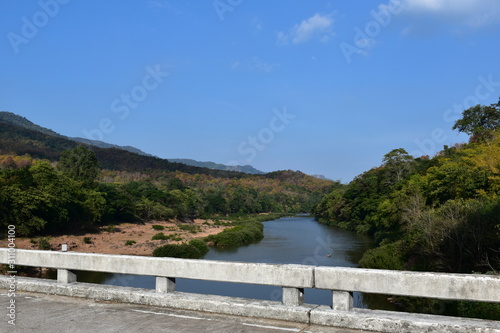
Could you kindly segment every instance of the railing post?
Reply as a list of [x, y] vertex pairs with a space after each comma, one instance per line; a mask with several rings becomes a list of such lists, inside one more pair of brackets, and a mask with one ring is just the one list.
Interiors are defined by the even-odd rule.
[[333, 290], [332, 293], [332, 310], [348, 311], [352, 310], [353, 306], [353, 296], [352, 292], [338, 291]]
[[303, 304], [304, 302], [304, 289], [302, 288], [297, 288], [283, 287], [282, 293], [283, 293], [282, 297], [282, 301], [284, 305], [289, 306], [299, 306]]
[[[77, 281], [77, 277], [76, 274], [68, 270], [64, 269], [57, 269], [57, 279], [58, 283], [72, 283]], [[63, 252], [67, 252], [67, 244], [61, 244], [61, 251]]]
[[156, 292], [159, 293], [167, 293], [174, 292], [176, 288], [176, 282], [175, 278], [165, 277], [161, 277], [157, 276], [156, 279]]
[[76, 274], [68, 270], [64, 269], [57, 269], [57, 279], [58, 283], [72, 283], [77, 281], [77, 277]]

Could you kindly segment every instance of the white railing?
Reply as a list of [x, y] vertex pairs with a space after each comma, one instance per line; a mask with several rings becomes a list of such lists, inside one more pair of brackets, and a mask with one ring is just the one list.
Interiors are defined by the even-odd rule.
[[[181, 278], [278, 286], [283, 288], [282, 305], [289, 307], [300, 307], [304, 305], [304, 288], [328, 289], [332, 291], [332, 310], [348, 312], [354, 311], [352, 293], [357, 292], [421, 297], [451, 300], [461, 300], [500, 303], [500, 276], [378, 270], [340, 267], [318, 267], [302, 265], [251, 263], [134, 256], [27, 250], [15, 249], [15, 265], [54, 268], [58, 270], [57, 284], [70, 284], [77, 281], [77, 277], [72, 271], [87, 271], [156, 276], [156, 294], [174, 294], [176, 287], [175, 278]], [[12, 257], [12, 249], [0, 248], [0, 264], [7, 264]]]

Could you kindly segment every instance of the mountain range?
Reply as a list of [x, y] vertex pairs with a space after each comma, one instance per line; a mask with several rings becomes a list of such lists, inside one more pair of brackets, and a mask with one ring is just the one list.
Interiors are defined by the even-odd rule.
[[[8, 124], [54, 137], [68, 140], [104, 149], [110, 149], [110, 148], [122, 150], [136, 154], [149, 157], [156, 157], [132, 146], [123, 146], [111, 144], [106, 142], [78, 137], [70, 137], [62, 135], [50, 129], [43, 127], [32, 122], [26, 118], [10, 112], [4, 111], [0, 111], [0, 122]], [[251, 174], [264, 174], [264, 172], [256, 169], [249, 165], [241, 166], [229, 166], [212, 162], [202, 162], [190, 159], [177, 159], [168, 159], [169, 162], [183, 164], [191, 166], [216, 170], [240, 172]]]
[[[0, 111], [0, 148], [4, 153], [29, 154], [35, 157], [55, 160], [63, 150], [73, 148], [82, 143], [91, 146], [101, 160], [102, 167], [106, 168], [127, 170], [141, 168], [175, 170], [191, 173], [211, 173], [200, 171], [206, 169], [220, 171], [225, 174], [230, 173], [243, 173], [257, 175], [266, 173], [249, 165], [239, 166], [231, 166], [210, 162], [202, 162], [191, 159], [163, 159], [147, 153], [133, 146], [122, 146], [85, 138], [64, 136], [52, 130], [36, 124], [24, 117], [7, 111]], [[317, 179], [330, 180], [321, 175], [313, 175]]]

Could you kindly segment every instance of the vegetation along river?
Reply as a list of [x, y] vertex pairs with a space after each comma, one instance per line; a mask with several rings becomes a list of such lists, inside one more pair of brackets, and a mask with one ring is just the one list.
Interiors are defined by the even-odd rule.
[[[257, 243], [246, 246], [230, 249], [223, 249], [211, 248], [203, 259], [212, 260], [289, 264], [302, 264], [306, 265], [356, 267], [359, 260], [365, 251], [375, 246], [371, 238], [322, 224], [307, 216], [298, 216], [282, 218], [264, 223], [264, 239]], [[281, 300], [281, 287], [268, 286], [183, 279], [177, 279], [177, 287], [178, 291], [269, 300]], [[144, 276], [100, 273], [92, 272], [78, 272], [78, 281], [83, 282], [100, 283], [114, 285], [155, 289], [155, 278], [150, 276]], [[387, 309], [392, 309], [385, 296], [354, 293], [354, 302], [356, 307]], [[331, 305], [331, 292], [327, 290], [305, 289], [305, 303]]]

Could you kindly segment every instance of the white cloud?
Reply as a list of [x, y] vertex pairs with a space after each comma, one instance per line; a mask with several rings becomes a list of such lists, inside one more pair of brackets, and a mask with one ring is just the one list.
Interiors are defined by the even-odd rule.
[[315, 38], [323, 42], [328, 42], [332, 34], [331, 29], [334, 22], [333, 18], [329, 15], [322, 15], [318, 13], [313, 16], [303, 21], [299, 24], [297, 24], [287, 33], [281, 31], [277, 33], [278, 44], [288, 44], [290, 41], [294, 44], [303, 43]]
[[496, 0], [402, 0], [406, 12], [419, 16], [424, 15], [433, 15], [441, 19], [445, 19], [454, 23], [463, 24], [472, 27], [480, 27], [492, 24], [500, 23], [500, 1]]

